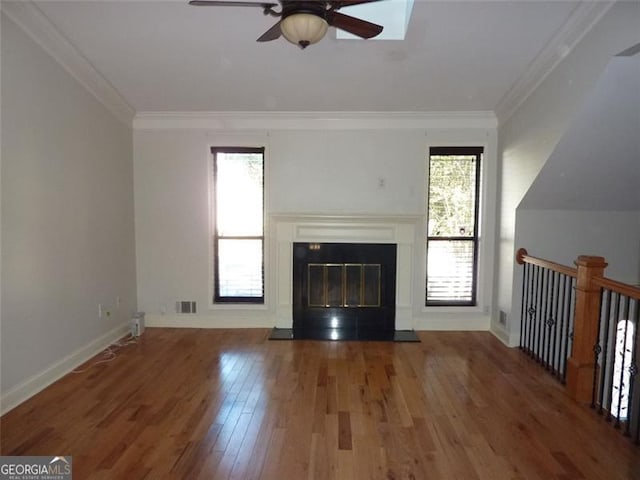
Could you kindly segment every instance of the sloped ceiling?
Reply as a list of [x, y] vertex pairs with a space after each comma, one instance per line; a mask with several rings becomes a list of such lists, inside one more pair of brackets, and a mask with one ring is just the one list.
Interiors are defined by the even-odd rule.
[[625, 211], [640, 210], [640, 53], [633, 56], [617, 56], [610, 62], [590, 96], [566, 133], [561, 139], [521, 202], [519, 208], [528, 209]]

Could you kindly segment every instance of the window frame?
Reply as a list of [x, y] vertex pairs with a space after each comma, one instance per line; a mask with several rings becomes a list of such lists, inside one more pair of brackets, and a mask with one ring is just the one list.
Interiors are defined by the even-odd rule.
[[[265, 157], [266, 147], [226, 146], [211, 146], [211, 192], [210, 196], [211, 208], [210, 218], [212, 223], [211, 232], [212, 248], [213, 286], [212, 305], [227, 304], [265, 305], [265, 243], [266, 239], [265, 230]], [[217, 194], [217, 153], [262, 154], [262, 236], [240, 235], [233, 235], [221, 236], [218, 231], [216, 198]], [[262, 247], [261, 252], [262, 296], [220, 296], [219, 243], [220, 239], [229, 240], [260, 240]]]
[[[478, 285], [480, 233], [480, 208], [482, 189], [482, 177], [483, 159], [485, 147], [477, 144], [477, 146], [430, 146], [427, 161], [427, 173], [426, 197], [425, 262], [424, 302], [425, 307], [478, 307]], [[473, 236], [429, 236], [429, 200], [431, 180], [431, 156], [453, 156], [460, 155], [475, 156], [475, 163], [474, 221]], [[471, 300], [429, 300], [428, 295], [429, 273], [428, 261], [429, 255], [429, 243], [440, 241], [464, 241], [472, 244], [473, 250]]]

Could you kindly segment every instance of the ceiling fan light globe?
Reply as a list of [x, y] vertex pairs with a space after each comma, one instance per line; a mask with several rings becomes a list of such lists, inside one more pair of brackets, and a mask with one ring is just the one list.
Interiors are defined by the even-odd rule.
[[286, 17], [281, 21], [280, 26], [281, 32], [288, 41], [303, 48], [311, 44], [315, 44], [323, 38], [326, 33], [328, 28], [328, 24], [324, 18], [310, 13], [294, 13]]

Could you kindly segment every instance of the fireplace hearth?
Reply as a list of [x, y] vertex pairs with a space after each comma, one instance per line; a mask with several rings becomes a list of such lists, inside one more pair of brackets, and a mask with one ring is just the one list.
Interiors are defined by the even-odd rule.
[[353, 243], [303, 243], [295, 242], [293, 248], [293, 337], [300, 338], [339, 340], [344, 339], [367, 340], [393, 340], [395, 332], [395, 320], [396, 264], [397, 246], [393, 244]]

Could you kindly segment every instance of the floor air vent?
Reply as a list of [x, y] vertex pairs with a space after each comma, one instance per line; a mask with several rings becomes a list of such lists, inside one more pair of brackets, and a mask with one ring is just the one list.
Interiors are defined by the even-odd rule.
[[177, 313], [186, 314], [195, 314], [196, 312], [196, 302], [194, 301], [178, 301], [176, 306], [177, 312]]

